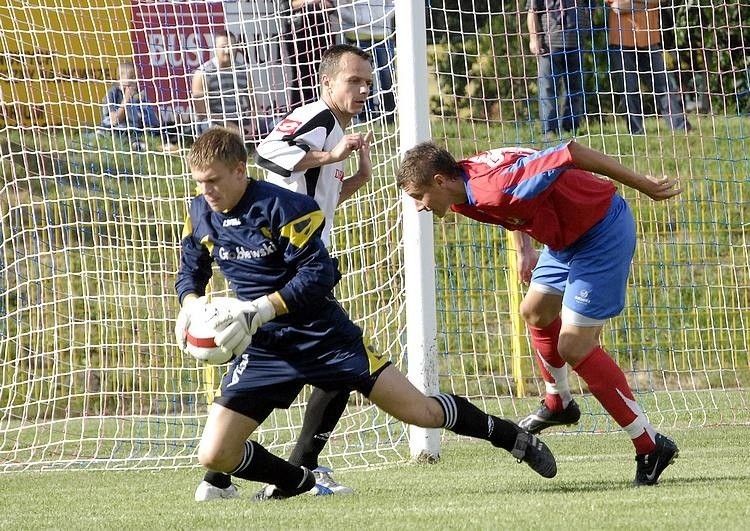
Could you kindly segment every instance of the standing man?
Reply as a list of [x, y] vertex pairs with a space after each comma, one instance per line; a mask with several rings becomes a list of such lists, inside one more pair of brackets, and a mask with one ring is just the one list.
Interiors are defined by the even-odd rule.
[[302, 105], [311, 103], [318, 99], [317, 88], [317, 69], [322, 57], [322, 53], [335, 42], [330, 23], [330, 14], [334, 8], [333, 0], [290, 0], [291, 17], [288, 34], [284, 38], [287, 55], [289, 59], [292, 76], [290, 83], [290, 94], [289, 108], [294, 109]]
[[609, 7], [608, 26], [609, 53], [614, 89], [624, 104], [630, 134], [645, 134], [641, 99], [640, 82], [650, 88], [656, 100], [656, 108], [672, 131], [689, 132], [692, 128], [685, 115], [681, 98], [672, 85], [666, 71], [662, 42], [659, 0], [605, 0]]
[[[679, 454], [674, 441], [656, 431], [638, 405], [623, 372], [599, 343], [603, 323], [622, 312], [630, 266], [635, 247], [635, 224], [627, 202], [617, 193], [614, 184], [593, 174], [598, 173], [637, 190], [657, 201], [665, 200], [680, 193], [674, 180], [640, 175], [602, 153], [572, 141], [540, 152], [521, 148], [499, 148], [457, 162], [450, 153], [428, 141], [408, 150], [397, 176], [398, 186], [414, 199], [418, 210], [427, 210], [442, 218], [448, 210], [514, 231], [522, 281], [531, 283], [521, 308], [548, 392], [538, 411], [524, 419], [520, 425], [535, 434], [549, 426], [576, 423], [581, 414], [570, 392], [566, 362], [588, 384], [589, 390], [630, 437], [635, 448], [637, 467], [634, 485], [654, 485], [662, 472]], [[546, 245], [540, 256], [533, 247], [531, 237]]]
[[[330, 233], [337, 206], [369, 181], [372, 174], [370, 155], [371, 134], [345, 134], [344, 130], [350, 125], [353, 118], [363, 110], [372, 82], [372, 64], [370, 56], [358, 48], [347, 45], [336, 45], [325, 51], [321, 60], [319, 76], [321, 95], [320, 100], [296, 109], [277, 125], [271, 133], [256, 148], [256, 163], [267, 171], [266, 180], [290, 190], [304, 194], [314, 199], [325, 215], [322, 238], [326, 246], [330, 246]], [[301, 432], [289, 461], [313, 470], [318, 482], [338, 494], [350, 494], [354, 490], [337, 482], [332, 478], [330, 469], [319, 466], [318, 458], [346, 407], [350, 394], [348, 390], [322, 390], [314, 387], [308, 402]], [[208, 472], [196, 492], [196, 500], [201, 501], [231, 496], [236, 490], [227, 475]], [[345, 179], [345, 162], [354, 151], [358, 157], [358, 170], [351, 176]]]
[[363, 121], [384, 116], [387, 123], [393, 123], [395, 119], [396, 102], [393, 84], [395, 65], [395, 0], [339, 0], [337, 4], [338, 25], [345, 42], [367, 51], [373, 55], [376, 73], [373, 93], [368, 100], [367, 112], [360, 114], [359, 119]]
[[585, 100], [583, 70], [583, 45], [588, 41], [591, 25], [591, 0], [528, 0], [527, 24], [529, 33], [529, 49], [537, 59], [538, 73], [539, 110], [543, 135], [548, 139], [558, 139], [561, 131], [575, 134], [585, 113]]
[[[388, 360], [365, 346], [360, 328], [355, 325], [331, 293], [336, 281], [335, 266], [320, 237], [325, 218], [313, 198], [247, 177], [247, 152], [239, 135], [225, 128], [215, 127], [200, 136], [189, 151], [188, 164], [200, 192], [192, 201], [181, 244], [181, 263], [175, 287], [182, 307], [175, 327], [177, 342], [185, 350], [193, 312], [202, 309], [200, 300], [212, 275], [212, 262], [216, 262], [239, 300], [232, 301], [231, 318], [215, 325], [217, 345], [237, 354], [222, 382], [221, 392], [212, 403], [198, 450], [198, 461], [214, 474], [221, 473], [270, 484], [255, 496], [257, 500], [286, 498], [309, 492], [319, 495], [332, 494], [307, 467], [278, 458], [249, 437], [274, 409], [287, 409], [306, 383], [325, 389], [357, 390], [386, 412], [407, 423], [429, 428], [444, 427], [458, 434], [485, 440], [507, 452], [545, 478], [555, 477], [557, 470], [554, 456], [540, 439], [510, 421], [486, 414], [461, 396], [445, 393], [428, 397], [421, 393]], [[228, 252], [244, 248], [247, 253]]]

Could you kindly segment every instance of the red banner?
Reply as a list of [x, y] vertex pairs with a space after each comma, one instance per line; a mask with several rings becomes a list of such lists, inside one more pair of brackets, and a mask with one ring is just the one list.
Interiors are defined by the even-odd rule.
[[151, 102], [155, 103], [167, 117], [172, 112], [179, 114], [189, 112], [190, 80], [191, 73], [212, 55], [214, 31], [224, 29], [225, 21], [222, 1], [168, 0], [134, 0], [132, 6], [132, 18], [131, 35], [134, 53], [134, 60]]

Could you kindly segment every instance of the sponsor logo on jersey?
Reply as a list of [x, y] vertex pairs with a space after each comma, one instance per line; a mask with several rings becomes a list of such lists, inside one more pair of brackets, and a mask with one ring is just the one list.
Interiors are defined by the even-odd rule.
[[343, 170], [337, 168], [334, 177], [334, 178], [342, 182], [344, 179], [344, 174]]
[[252, 260], [271, 255], [277, 251], [277, 245], [273, 242], [264, 242], [260, 248], [256, 249], [248, 249], [242, 246], [237, 246], [232, 249], [228, 249], [222, 246], [218, 251], [218, 257], [222, 260]]
[[241, 221], [237, 218], [228, 218], [223, 221], [223, 225], [224, 227], [235, 226], [239, 226], [241, 225]]
[[286, 118], [279, 123], [276, 127], [276, 130], [281, 133], [288, 134], [292, 134], [303, 124], [299, 121]]

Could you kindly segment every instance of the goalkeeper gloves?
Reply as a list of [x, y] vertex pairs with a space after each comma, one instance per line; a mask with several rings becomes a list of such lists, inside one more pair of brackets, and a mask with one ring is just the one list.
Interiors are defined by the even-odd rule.
[[175, 335], [177, 344], [181, 351], [185, 352], [187, 347], [187, 331], [190, 325], [191, 315], [193, 310], [197, 304], [204, 304], [206, 301], [206, 297], [201, 297], [187, 296], [184, 300], [177, 318], [175, 329]]
[[249, 302], [238, 301], [233, 311], [234, 318], [216, 329], [215, 344], [227, 352], [231, 352], [236, 356], [241, 355], [251, 343], [251, 339], [260, 326], [271, 320], [276, 316], [276, 309], [267, 295]]

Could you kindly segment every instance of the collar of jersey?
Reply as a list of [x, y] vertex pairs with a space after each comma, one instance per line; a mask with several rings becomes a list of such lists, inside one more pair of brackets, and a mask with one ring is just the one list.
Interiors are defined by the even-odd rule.
[[469, 185], [469, 179], [468, 175], [465, 171], [461, 171], [461, 178], [463, 179], [467, 197], [467, 204], [471, 205], [475, 205], [476, 203], [473, 197], [471, 189]]
[[242, 211], [243, 207], [251, 201], [252, 189], [256, 183], [255, 179], [251, 178], [248, 178], [248, 183], [246, 189], [238, 203], [235, 206], [228, 210], [221, 212], [221, 216], [222, 215], [226, 217], [231, 217], [234, 213]]

